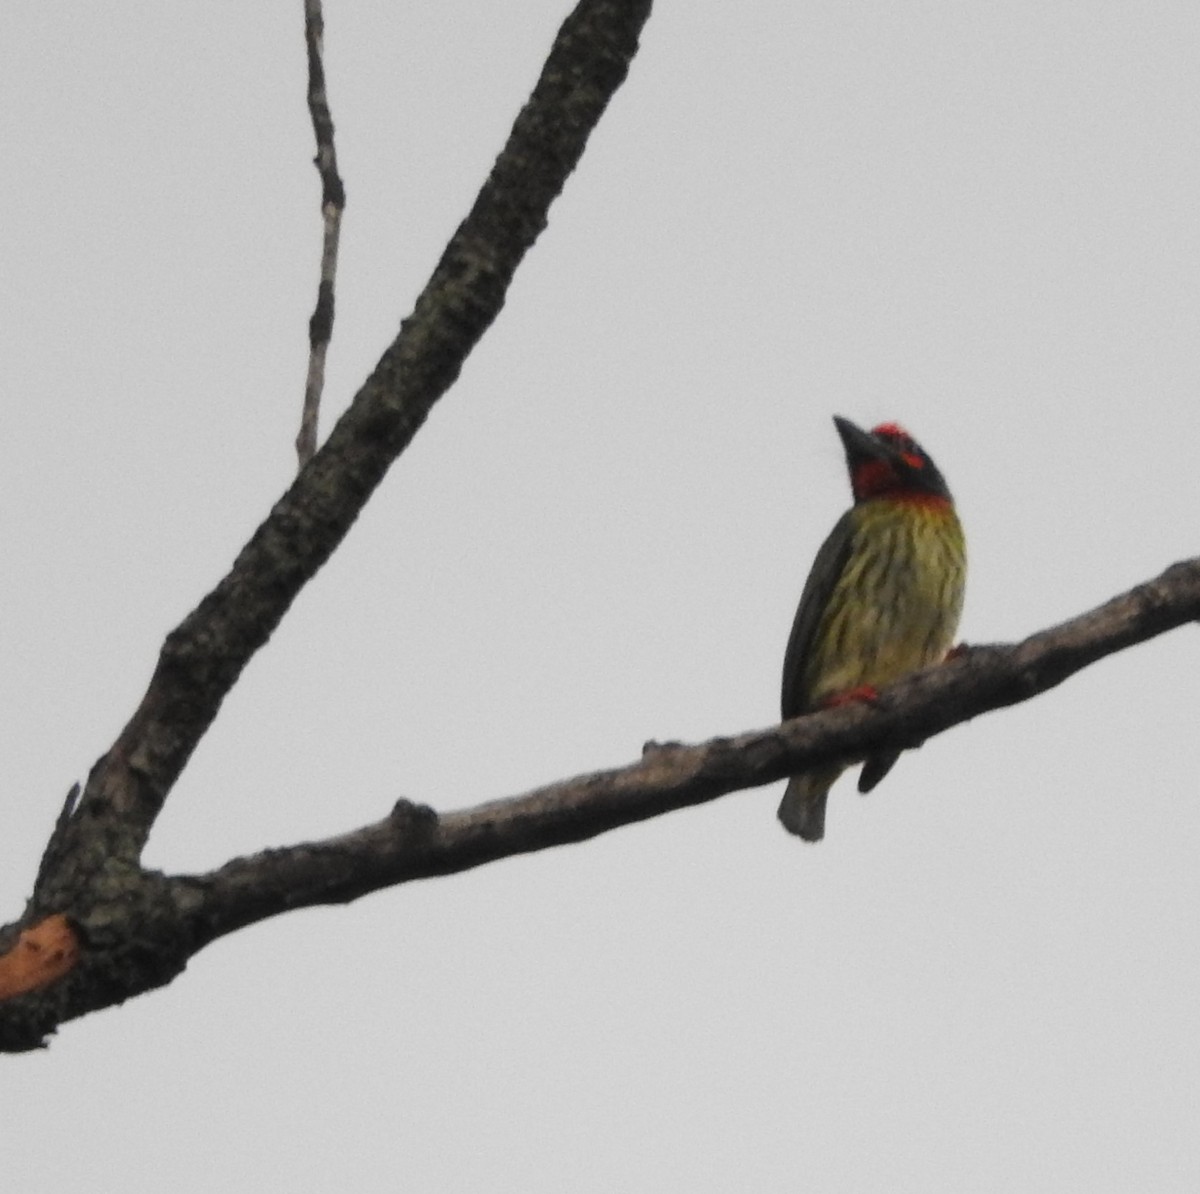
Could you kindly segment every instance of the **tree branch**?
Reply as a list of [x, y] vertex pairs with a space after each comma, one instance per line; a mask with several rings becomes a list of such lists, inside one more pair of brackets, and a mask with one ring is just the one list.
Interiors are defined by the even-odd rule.
[[[267, 640], [299, 592], [335, 550], [396, 457], [406, 448], [434, 404], [456, 379], [465, 359], [501, 309], [514, 272], [546, 224], [548, 209], [579, 161], [592, 130], [627, 73], [652, 0], [581, 0], [559, 30], [540, 77], [468, 214], [451, 239], [410, 315], [332, 432], [241, 551], [229, 572], [165, 640], [144, 698], [110, 750], [94, 764], [77, 803], [60, 820], [22, 918], [0, 930], [0, 953], [16, 947], [21, 930], [62, 913], [83, 945], [78, 966], [43, 992], [4, 1001], [0, 1037], [2, 1048], [34, 1047], [57, 1023], [171, 980], [199, 945], [188, 937], [177, 904], [178, 886], [139, 866], [142, 849], [168, 793], [246, 664]], [[328, 107], [312, 106], [326, 210], [331, 204], [332, 149]], [[310, 99], [321, 74], [316, 5], [305, 3], [310, 54]]]
[[341, 218], [346, 202], [345, 190], [338, 171], [334, 138], [334, 127], [327, 98], [323, 59], [323, 17], [321, 0], [305, 0], [305, 34], [308, 68], [307, 101], [317, 145], [315, 162], [322, 184], [322, 212], [324, 229], [317, 302], [309, 324], [310, 351], [300, 429], [295, 444], [301, 470], [316, 453], [319, 410], [323, 388], [326, 353], [331, 340], [335, 309], [335, 282]]
[[[876, 703], [847, 705], [809, 715], [778, 726], [694, 745], [648, 743], [639, 762], [555, 783], [518, 797], [442, 814], [401, 800], [386, 819], [342, 836], [235, 859], [207, 875], [169, 877], [135, 867], [109, 867], [99, 885], [107, 899], [70, 923], [83, 944], [80, 964], [56, 984], [0, 1003], [0, 1050], [34, 1049], [59, 1023], [171, 981], [195, 952], [225, 934], [287, 911], [316, 904], [341, 903], [406, 881], [462, 871], [495, 860], [590, 838], [608, 830], [710, 800], [729, 792], [773, 782], [807, 768], [888, 748], [907, 749], [984, 712], [1028, 700], [1104, 657], [1200, 618], [1200, 563], [1200, 557], [1174, 565], [1159, 576], [1071, 620], [1014, 644], [976, 647], [883, 691]], [[0, 946], [16, 942], [17, 925], [0, 932]]]
[[192, 920], [194, 938], [204, 942], [284, 911], [316, 904], [340, 903], [406, 881], [462, 871], [502, 858], [588, 839], [608, 830], [714, 799], [734, 791], [774, 782], [811, 767], [888, 748], [911, 748], [981, 713], [1031, 699], [1101, 658], [1200, 617], [1200, 558], [1171, 566], [1166, 572], [1089, 612], [1014, 644], [970, 648], [946, 663], [911, 676], [882, 693], [877, 703], [845, 705], [768, 728], [692, 746], [648, 743], [640, 762], [555, 783], [521, 796], [439, 816], [431, 809], [401, 801], [386, 819], [343, 836], [236, 859], [208, 875], [178, 879], [201, 895]]
[[67, 834], [65, 866], [53, 869], [35, 894], [35, 903], [54, 911], [75, 899], [86, 882], [81, 865], [93, 876], [116, 862], [134, 867], [167, 794], [247, 662], [266, 641], [299, 592], [335, 550], [393, 461], [410, 442], [434, 404], [455, 380], [467, 355], [500, 311], [515, 270], [546, 224], [547, 211], [581, 156], [589, 136], [629, 68], [651, 0], [582, 0], [561, 27], [539, 80], [471, 210], [454, 235], [411, 314], [327, 440], [242, 550], [229, 574], [167, 638], [143, 700], [111, 750], [94, 766]]

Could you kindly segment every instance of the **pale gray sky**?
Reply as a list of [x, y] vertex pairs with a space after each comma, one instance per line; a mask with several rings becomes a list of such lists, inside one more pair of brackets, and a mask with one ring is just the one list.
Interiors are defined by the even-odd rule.
[[[170, 800], [147, 853], [150, 864], [180, 871], [375, 820], [401, 795], [452, 808], [636, 757], [645, 738], [699, 739], [773, 722], [783, 647], [810, 558], [849, 497], [831, 414], [906, 422], [935, 457], [958, 497], [972, 553], [963, 636], [974, 641], [1014, 638], [1089, 607], [1198, 549], [1200, 340], [1200, 8], [1188, 3], [718, 3], [658, 4], [641, 53], [491, 331], [338, 553], [245, 674]], [[787, 838], [773, 819], [780, 784], [575, 846], [284, 918], [214, 945], [169, 988], [64, 1027], [49, 1053], [0, 1061], [5, 1170], [13, 1189], [480, 1191], [1190, 1191], [1200, 1187], [1198, 638], [1190, 628], [1097, 666], [1049, 696], [958, 729], [905, 758], [869, 801], [838, 785], [820, 847]], [[18, 914], [63, 794], [111, 742], [143, 690], [162, 637], [220, 576], [291, 475], [320, 235], [298, 2], [255, 5], [12, 5], [5, 15], [0, 307], [4, 398], [0, 875], [5, 920]], [[569, 3], [359, 3], [326, 10], [329, 87], [349, 195], [325, 413], [338, 413], [395, 332], [498, 151]]]

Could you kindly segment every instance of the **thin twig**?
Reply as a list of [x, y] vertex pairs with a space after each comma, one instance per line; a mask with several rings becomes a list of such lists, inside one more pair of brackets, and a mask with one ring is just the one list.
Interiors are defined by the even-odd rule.
[[324, 382], [326, 352], [331, 339], [334, 319], [334, 292], [341, 219], [346, 200], [344, 186], [338, 172], [334, 139], [334, 127], [328, 103], [323, 62], [323, 17], [321, 0], [305, 0], [305, 33], [308, 67], [307, 101], [317, 144], [315, 162], [322, 184], [321, 206], [324, 230], [317, 303], [309, 323], [310, 350], [301, 425], [295, 444], [301, 470], [316, 452], [319, 411]]

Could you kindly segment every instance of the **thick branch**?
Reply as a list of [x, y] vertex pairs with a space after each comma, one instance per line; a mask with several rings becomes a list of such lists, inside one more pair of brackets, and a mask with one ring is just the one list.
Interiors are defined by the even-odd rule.
[[335, 307], [335, 283], [341, 219], [346, 201], [344, 186], [338, 171], [334, 137], [334, 128], [327, 97], [323, 59], [324, 25], [321, 0], [305, 0], [305, 34], [308, 68], [307, 101], [317, 146], [315, 162], [322, 184], [321, 206], [324, 229], [317, 302], [309, 324], [310, 351], [300, 429], [295, 443], [301, 469], [316, 453], [319, 411], [324, 382], [326, 353], [332, 336]]
[[[89, 776], [66, 850], [76, 862], [88, 855], [97, 869], [117, 860], [134, 863], [169, 790], [249, 659], [266, 641], [298, 593], [334, 551], [393, 461], [411, 440], [434, 403], [456, 379], [465, 358], [499, 312], [516, 268], [545, 225], [549, 207], [579, 160], [591, 131], [626, 74], [651, 0], [582, 0], [561, 28], [538, 83], [471, 210], [454, 235], [409, 318], [323, 446], [243, 549], [229, 573], [167, 639], [143, 701], [115, 744]], [[62, 904], [79, 886], [77, 873], [58, 883], [52, 874], [36, 897], [47, 906]]]
[[1180, 564], [1094, 610], [1015, 644], [978, 647], [887, 689], [876, 704], [846, 705], [763, 730], [692, 746], [648, 744], [641, 761], [622, 768], [580, 776], [515, 797], [444, 815], [402, 801], [388, 818], [350, 834], [234, 860], [210, 875], [180, 879], [194, 897], [192, 931], [197, 941], [209, 940], [280, 912], [308, 905], [341, 902], [408, 880], [458, 872], [497, 859], [590, 838], [614, 828], [713, 799], [725, 793], [773, 782], [808, 767], [885, 748], [909, 748], [981, 713], [1029, 699], [1103, 657], [1200, 617], [1200, 558]]

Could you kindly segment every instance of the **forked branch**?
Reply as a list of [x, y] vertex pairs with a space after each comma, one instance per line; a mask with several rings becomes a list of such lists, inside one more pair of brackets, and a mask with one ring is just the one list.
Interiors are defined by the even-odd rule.
[[[21, 919], [0, 930], [0, 953], [15, 946], [20, 931], [58, 913], [67, 916], [81, 943], [78, 963], [66, 978], [34, 994], [6, 1000], [0, 1012], [0, 1047], [30, 1047], [57, 1023], [171, 979], [198, 945], [179, 918], [179, 886], [139, 865], [144, 843], [174, 783], [248, 661], [270, 636], [300, 591], [336, 549], [389, 468], [457, 377], [465, 359], [501, 309], [516, 269], [545, 226], [549, 208], [573, 170], [610, 99], [626, 77], [651, 0], [580, 0], [559, 31], [539, 79], [469, 213], [451, 239], [412, 311], [334, 429], [241, 551], [231, 570], [167, 638], [142, 701], [110, 750], [97, 762], [44, 861], [31, 899]], [[310, 68], [320, 64], [320, 40], [309, 23]], [[323, 111], [314, 109], [320, 167]]]

